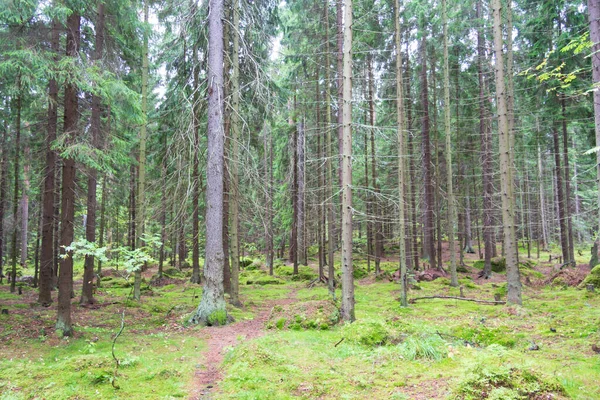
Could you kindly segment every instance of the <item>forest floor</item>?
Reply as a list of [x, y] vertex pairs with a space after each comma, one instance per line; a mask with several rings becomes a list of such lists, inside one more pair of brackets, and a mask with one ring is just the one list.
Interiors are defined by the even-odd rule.
[[[382, 260], [383, 280], [366, 273], [366, 261], [357, 254], [356, 323], [344, 325], [337, 323], [337, 305], [332, 302], [326, 287], [314, 281], [316, 274], [313, 258], [309, 267], [301, 267], [299, 278], [290, 277], [291, 267], [279, 265], [274, 278], [268, 276], [257, 259], [241, 273], [240, 290], [244, 307], [227, 309], [236, 321], [224, 327], [189, 326], [186, 322], [200, 300], [201, 288], [188, 282], [189, 270], [166, 269], [167, 277], [154, 280], [155, 267], [146, 271], [142, 302], [130, 301], [131, 281], [113, 269], [105, 269], [101, 288], [96, 289], [96, 305], [83, 307], [73, 298], [74, 337], [63, 339], [54, 332], [55, 304], [46, 309], [36, 304], [37, 290], [23, 285], [23, 295], [11, 294], [6, 282], [0, 286], [0, 307], [9, 314], [0, 314], [0, 399], [230, 399], [278, 399], [295, 398], [318, 399], [448, 399], [558, 399], [563, 398], [600, 399], [600, 355], [593, 349], [600, 344], [600, 295], [576, 287], [589, 270], [584, 263], [559, 273], [557, 261], [548, 262], [549, 253], [542, 253], [541, 260], [521, 258], [529, 264], [521, 269], [524, 284], [523, 307], [481, 304], [449, 299], [421, 299], [406, 309], [398, 306], [399, 284], [390, 280], [398, 262], [392, 257]], [[465, 255], [466, 272], [459, 274], [464, 297], [492, 300], [495, 294], [505, 297], [505, 274], [495, 272], [490, 280], [478, 279], [477, 254]], [[451, 287], [447, 276], [428, 282], [414, 283], [408, 298], [437, 295], [458, 297], [460, 289]], [[119, 361], [118, 370], [112, 353], [113, 340], [123, 321], [125, 329], [114, 344], [114, 355]], [[75, 265], [78, 279], [74, 293], [79, 294], [81, 266]]]

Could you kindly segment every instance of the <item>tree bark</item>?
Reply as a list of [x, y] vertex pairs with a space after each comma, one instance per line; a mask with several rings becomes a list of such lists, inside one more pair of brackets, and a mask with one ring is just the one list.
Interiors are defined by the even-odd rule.
[[[90, 168], [88, 172], [87, 204], [86, 233], [86, 241], [91, 242], [96, 242], [96, 215], [97, 201], [96, 197], [97, 185], [97, 172], [94, 168]], [[95, 301], [93, 295], [94, 259], [92, 255], [85, 256], [82, 292], [80, 304], [93, 304]], [[101, 97], [97, 94], [93, 94], [90, 127], [92, 137], [91, 142], [92, 147], [99, 149], [102, 134], [101, 127]], [[102, 58], [104, 41], [104, 5], [102, 1], [99, 1], [97, 7], [97, 17], [95, 29], [96, 32], [95, 43], [94, 63], [99, 64]]]
[[335, 238], [334, 203], [333, 200], [333, 184], [334, 186], [332, 161], [333, 153], [333, 145], [331, 132], [332, 128], [331, 119], [331, 102], [328, 100], [331, 98], [330, 91], [331, 86], [330, 81], [330, 61], [329, 57], [330, 51], [328, 34], [329, 30], [329, 17], [328, 2], [324, 2], [325, 36], [326, 50], [325, 61], [325, 78], [326, 86], [325, 90], [326, 106], [325, 116], [326, 120], [326, 166], [327, 182], [326, 187], [327, 209], [327, 237], [328, 255], [327, 259], [328, 271], [328, 290], [331, 297], [335, 300], [335, 271], [334, 260]]
[[[479, 94], [479, 122], [480, 148], [482, 171], [483, 207], [483, 231], [484, 253], [484, 267], [481, 275], [487, 279], [492, 275], [491, 262], [493, 251], [493, 233], [492, 202], [493, 190], [491, 154], [491, 137], [489, 129], [488, 114], [486, 106], [485, 83], [483, 71], [483, 63], [485, 59], [485, 51], [484, 28], [482, 23], [477, 32], [477, 44], [478, 52], [477, 59]], [[477, 0], [477, 19], [481, 21], [482, 15], [482, 7], [481, 0]]]
[[[74, 158], [64, 159], [62, 174], [62, 189], [60, 242], [61, 248], [60, 253], [64, 256], [60, 259], [58, 306], [56, 330], [61, 331], [63, 336], [71, 336], [73, 332], [71, 317], [71, 300], [73, 277], [73, 260], [72, 255], [65, 252], [64, 246], [68, 246], [73, 242], [74, 234], [74, 217], [75, 183], [76, 175]], [[78, 88], [73, 82], [67, 82], [65, 87], [64, 122], [64, 134], [68, 136], [68, 142], [72, 143], [78, 135]], [[80, 35], [80, 16], [74, 9], [72, 14], [67, 19], [67, 40], [66, 53], [67, 57], [76, 57], [79, 51]]]
[[352, 249], [352, 125], [352, 0], [344, 0], [343, 49], [342, 100], [342, 125], [343, 133], [342, 158], [342, 273], [342, 303], [340, 312], [342, 320], [350, 322], [355, 321], [354, 303], [355, 305], [354, 292]]
[[12, 248], [11, 255], [12, 263], [10, 293], [14, 293], [16, 289], [17, 259], [17, 248], [18, 220], [19, 178], [20, 149], [21, 131], [22, 91], [21, 73], [19, 72], [17, 79], [17, 96], [15, 102], [16, 113], [15, 132], [15, 144], [14, 167], [13, 207], [13, 220], [12, 243]]
[[[592, 75], [594, 87], [597, 88], [600, 83], [600, 0], [588, 0], [588, 7], [590, 30], [590, 37], [592, 44], [591, 58], [592, 60]], [[597, 89], [593, 91], [594, 116], [595, 126], [595, 136], [596, 146], [600, 146], [600, 90]], [[596, 161], [598, 193], [597, 205], [598, 207], [598, 225], [596, 231], [596, 242], [600, 243], [600, 152], [596, 151]]]
[[21, 243], [20, 266], [26, 267], [28, 252], [28, 233], [29, 211], [29, 195], [30, 183], [29, 179], [30, 167], [30, 151], [29, 144], [25, 144], [24, 153], [23, 178], [23, 188], [21, 196]]
[[431, 154], [429, 110], [427, 72], [426, 47], [426, 35], [423, 34], [421, 42], [421, 60], [422, 64], [421, 79], [421, 98], [423, 114], [422, 118], [423, 162], [423, 166], [425, 193], [424, 228], [424, 237], [423, 258], [428, 259], [431, 268], [435, 268], [436, 264], [434, 234], [434, 225], [433, 216], [434, 198], [432, 180], [432, 163]]
[[371, 157], [371, 168], [373, 192], [371, 207], [375, 221], [373, 225], [374, 232], [373, 239], [373, 245], [375, 265], [375, 271], [376, 275], [381, 274], [380, 264], [383, 253], [383, 235], [381, 219], [381, 208], [379, 204], [379, 188], [377, 180], [377, 173], [376, 154], [374, 133], [375, 129], [375, 114], [374, 91], [374, 82], [372, 61], [372, 57], [369, 55], [367, 60], [368, 76], [369, 121], [370, 131]]
[[193, 186], [192, 203], [193, 214], [192, 219], [192, 274], [190, 278], [190, 283], [201, 284], [199, 257], [199, 222], [200, 214], [199, 210], [201, 178], [199, 173], [200, 153], [200, 108], [199, 77], [200, 63], [198, 59], [198, 44], [194, 42], [192, 56], [193, 80], [193, 97], [192, 111], [193, 125], [193, 154], [192, 177]]
[[400, 17], [399, 13], [400, 5], [400, 0], [396, 0], [394, 6], [395, 33], [396, 65], [396, 105], [397, 139], [398, 163], [398, 185], [399, 213], [398, 217], [399, 227], [399, 262], [400, 284], [401, 288], [400, 293], [400, 300], [401, 306], [408, 307], [407, 296], [407, 265], [405, 231], [405, 192], [406, 181], [405, 183], [406, 169], [405, 130], [403, 85], [402, 68]]
[[567, 235], [569, 258], [564, 260], [565, 264], [568, 260], [574, 266], [576, 266], [574, 252], [574, 241], [571, 211], [572, 207], [570, 179], [569, 160], [569, 145], [566, 112], [566, 103], [565, 96], [561, 95], [561, 102], [562, 126], [563, 150], [564, 167], [565, 189], [565, 202], [564, 200]]
[[563, 258], [563, 262], [569, 262], [570, 253], [569, 248], [568, 233], [566, 227], [565, 202], [563, 188], [563, 180], [560, 157], [561, 155], [560, 150], [558, 129], [553, 126], [552, 131], [554, 150], [556, 184], [557, 205], [559, 225], [560, 229], [560, 240]]
[[520, 275], [519, 271], [515, 229], [514, 198], [512, 181], [511, 166], [511, 133], [508, 119], [507, 96], [504, 75], [504, 62], [501, 15], [501, 0], [492, 0], [493, 16], [494, 25], [493, 29], [494, 35], [494, 51], [496, 60], [495, 71], [497, 99], [501, 182], [502, 211], [504, 242], [506, 260], [507, 282], [508, 293], [506, 302], [514, 304], [522, 304]]
[[458, 283], [455, 248], [455, 222], [456, 218], [455, 207], [455, 203], [453, 187], [452, 150], [452, 143], [450, 121], [450, 94], [448, 48], [447, 7], [447, 0], [442, 0], [442, 10], [444, 46], [444, 126], [446, 143], [445, 144], [446, 160], [448, 211], [448, 235], [450, 258], [451, 286], [457, 287]]
[[223, 158], [224, 154], [223, 119], [223, 0], [210, 0], [209, 27], [208, 77], [208, 144], [206, 206], [206, 257], [204, 269], [205, 283], [200, 303], [195, 313], [190, 319], [190, 323], [200, 323], [208, 325], [219, 325], [227, 323], [227, 314], [225, 304], [223, 282], [223, 264], [224, 260], [222, 240], [223, 218]]
[[[139, 152], [138, 181], [136, 201], [135, 207], [137, 220], [136, 224], [137, 234], [134, 238], [137, 242], [137, 247], [139, 248], [144, 246], [143, 236], [145, 232], [146, 212], [145, 206], [146, 176], [146, 155], [148, 112], [148, 83], [149, 65], [148, 52], [149, 48], [148, 39], [148, 25], [149, 9], [148, 0], [144, 0], [144, 22], [145, 28], [143, 37], [142, 56], [142, 94], [141, 109], [143, 121], [140, 128], [139, 141]], [[139, 301], [141, 297], [141, 279], [142, 267], [138, 267], [134, 272], [134, 282], [133, 299]]]
[[[1, 156], [0, 161], [0, 234], [0, 284], [4, 276], [3, 270], [4, 264], [4, 243], [5, 231], [4, 226], [5, 204], [7, 195], [6, 192], [8, 180], [7, 175], [7, 165], [8, 151], [6, 143], [7, 141], [7, 124], [5, 120], [2, 126], [3, 130], [0, 145]], [[48, 297], [49, 295], [49, 288], [48, 290]]]
[[240, 252], [239, 247], [240, 243], [239, 230], [239, 203], [240, 199], [239, 176], [239, 170], [240, 156], [239, 151], [240, 129], [240, 109], [239, 105], [240, 99], [240, 78], [239, 55], [239, 17], [240, 11], [239, 4], [239, 0], [232, 0], [233, 8], [233, 24], [232, 39], [233, 45], [232, 68], [232, 105], [231, 120], [232, 142], [231, 167], [230, 214], [231, 218], [230, 222], [231, 258], [231, 281], [230, 302], [235, 306], [241, 306], [239, 298], [239, 286]]

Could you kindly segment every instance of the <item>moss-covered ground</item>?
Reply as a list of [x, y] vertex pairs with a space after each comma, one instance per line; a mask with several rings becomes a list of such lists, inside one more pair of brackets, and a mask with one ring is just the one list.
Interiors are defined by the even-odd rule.
[[[287, 307], [276, 306], [263, 327], [264, 332], [253, 340], [239, 340], [236, 346], [224, 349], [219, 382], [212, 383], [209, 398], [261, 399], [314, 398], [333, 399], [530, 399], [555, 398], [600, 399], [600, 356], [591, 347], [600, 344], [600, 288], [593, 293], [575, 286], [542, 284], [553, 273], [551, 265], [532, 263], [529, 285], [524, 285], [523, 306], [488, 305], [449, 299], [426, 299], [402, 309], [398, 302], [399, 286], [387, 277], [379, 281], [371, 274], [356, 281], [356, 322], [352, 324], [331, 324], [335, 317], [326, 286], [314, 282], [305, 270], [306, 280], [292, 280], [284, 267], [278, 279], [267, 283], [260, 266], [244, 274], [240, 287], [244, 307], [228, 309], [238, 322], [254, 318], [263, 304], [288, 299]], [[0, 307], [9, 313], [0, 315], [0, 399], [154, 399], [189, 398], [198, 384], [194, 374], [203, 367], [207, 329], [185, 324], [200, 299], [201, 287], [188, 283], [187, 272], [174, 272], [158, 286], [149, 283], [154, 270], [146, 272], [145, 294], [140, 304], [126, 299], [132, 288], [116, 272], [96, 291], [97, 306], [81, 307], [72, 299], [76, 336], [64, 340], [54, 332], [55, 304], [46, 309], [35, 304], [36, 290], [25, 286], [23, 295], [10, 294], [6, 282], [0, 286]], [[495, 294], [504, 295], [503, 274], [495, 274], [491, 281], [477, 279], [477, 271], [467, 259], [467, 273], [459, 274], [464, 297], [492, 300]], [[420, 283], [410, 291], [409, 298], [434, 295], [458, 296], [461, 290], [450, 287], [446, 278]], [[125, 328], [115, 343], [115, 355], [121, 363], [116, 374], [111, 342], [121, 326], [123, 314]], [[391, 258], [381, 265], [391, 273], [396, 265]], [[362, 259], [356, 265], [366, 268]]]

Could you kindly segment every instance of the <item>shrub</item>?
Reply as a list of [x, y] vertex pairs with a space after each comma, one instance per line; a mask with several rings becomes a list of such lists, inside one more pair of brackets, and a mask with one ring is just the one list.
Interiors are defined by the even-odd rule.
[[448, 353], [446, 342], [438, 336], [432, 335], [425, 336], [417, 336], [419, 337], [412, 336], [408, 338], [402, 343], [399, 346], [402, 353], [405, 358], [412, 361], [419, 359], [425, 359], [438, 361], [446, 357]]

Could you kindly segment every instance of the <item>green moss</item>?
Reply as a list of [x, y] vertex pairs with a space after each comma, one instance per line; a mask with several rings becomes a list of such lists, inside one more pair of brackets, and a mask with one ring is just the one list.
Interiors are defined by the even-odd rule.
[[493, 399], [497, 400], [555, 398], [556, 394], [561, 396], [565, 394], [565, 390], [560, 384], [540, 375], [536, 372], [528, 369], [517, 368], [510, 365], [496, 366], [491, 367], [483, 365], [479, 365], [470, 371], [468, 375], [458, 384], [450, 399], [457, 400]]
[[275, 326], [280, 330], [284, 328], [286, 324], [287, 320], [285, 318], [281, 318], [276, 321]]
[[249, 257], [241, 257], [240, 260], [240, 268], [245, 268], [251, 265], [254, 261], [255, 260]]
[[361, 279], [367, 276], [368, 276], [368, 272], [364, 269], [359, 267], [354, 266], [356, 267], [353, 270], [353, 275], [354, 279]]
[[[491, 259], [491, 265], [492, 271], [497, 273], [506, 271], [506, 262], [504, 257], [496, 257]], [[473, 263], [473, 267], [479, 269], [483, 269], [485, 265], [485, 261], [483, 260], [478, 260]]]
[[343, 335], [347, 341], [369, 347], [373, 347], [385, 345], [390, 343], [394, 340], [394, 336], [388, 326], [382, 322], [370, 320], [358, 320], [350, 324], [346, 324], [343, 328]]
[[215, 310], [217, 311], [213, 311], [208, 317], [207, 320], [207, 324], [210, 326], [222, 326], [226, 324], [227, 322], [227, 314], [226, 310]]
[[588, 275], [581, 284], [582, 285], [579, 286], [584, 287], [587, 285], [593, 285], [596, 289], [600, 289], [600, 264], [592, 269]]

